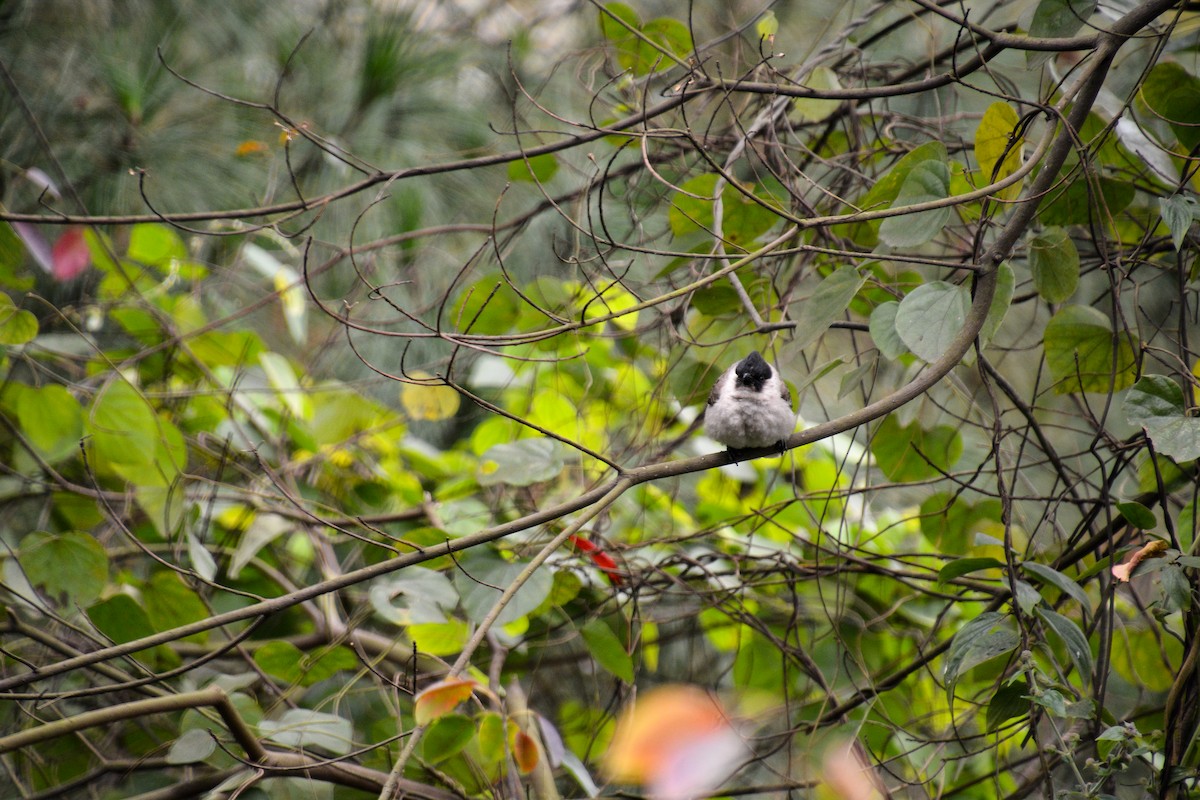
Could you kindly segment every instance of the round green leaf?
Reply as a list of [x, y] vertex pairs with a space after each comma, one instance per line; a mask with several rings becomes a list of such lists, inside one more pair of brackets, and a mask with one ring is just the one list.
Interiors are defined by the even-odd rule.
[[[975, 134], [975, 155], [981, 170], [980, 181], [981, 185], [997, 182], [1013, 174], [1020, 165], [1023, 151], [1023, 139], [1014, 140], [1019, 124], [1019, 116], [1014, 108], [1006, 102], [998, 101], [993, 103], [986, 109]], [[1018, 182], [997, 192], [995, 196], [1002, 200], [1014, 200], [1019, 196], [1022, 182]]]
[[881, 422], [872, 440], [871, 450], [880, 468], [890, 480], [898, 482], [915, 481], [935, 477], [950, 469], [962, 453], [962, 439], [955, 430], [946, 426], [938, 426], [927, 431], [923, 429], [915, 422], [907, 426], [901, 426], [895, 415], [890, 415]]
[[[478, 623], [488, 614], [504, 589], [513, 584], [526, 565], [522, 562], [509, 562], [494, 553], [473, 549], [468, 556], [458, 558], [461, 569], [455, 573], [455, 585], [459, 592], [463, 609], [469, 620]], [[539, 607], [553, 587], [553, 577], [548, 569], [543, 568], [535, 571], [510, 600], [497, 620], [497, 625], [504, 625], [523, 617]]]
[[[948, 206], [884, 219], [879, 230], [879, 237], [886, 244], [897, 249], [915, 247], [931, 240], [944, 228], [950, 217], [951, 210]], [[944, 161], [928, 160], [916, 165], [905, 178], [892, 207], [897, 208], [946, 198], [949, 194], [950, 170]]]
[[103, 547], [90, 535], [78, 532], [56, 533], [38, 531], [29, 534], [21, 540], [19, 561], [30, 583], [46, 592], [52, 598], [66, 597], [70, 602], [85, 605], [89, 604], [99, 596], [108, 580], [108, 559]]
[[[155, 573], [143, 588], [143, 605], [148, 618], [157, 633], [208, 618], [209, 611], [194, 591], [187, 587], [176, 573], [163, 571]], [[200, 642], [207, 641], [208, 632], [201, 632], [188, 638]]]
[[186, 732], [173, 743], [166, 756], [167, 763], [176, 765], [197, 763], [203, 761], [215, 752], [217, 745], [216, 740], [207, 730], [196, 728]]
[[1168, 122], [1179, 143], [1184, 150], [1190, 151], [1200, 145], [1200, 79], [1188, 72], [1179, 63], [1172, 61], [1161, 61], [1153, 67], [1141, 87], [1141, 97], [1154, 116]]
[[964, 326], [970, 303], [969, 293], [966, 288], [941, 281], [935, 281], [916, 288], [901, 301], [895, 319], [896, 331], [909, 350], [927, 362], [933, 362], [945, 352]]
[[1062, 227], [1050, 227], [1029, 241], [1029, 262], [1035, 288], [1048, 303], [1061, 303], [1073, 295], [1079, 283], [1080, 271], [1079, 255], [1074, 243]]
[[546, 153], [525, 159], [509, 162], [507, 170], [509, 180], [516, 182], [534, 182], [543, 183], [549, 181], [558, 171], [558, 162], [553, 153]]
[[899, 308], [899, 301], [889, 301], [878, 306], [872, 311], [869, 321], [869, 331], [876, 346], [884, 357], [890, 360], [894, 360], [909, 351], [896, 329], [896, 318]]
[[37, 320], [31, 312], [17, 308], [7, 294], [0, 292], [0, 345], [21, 345], [33, 340], [37, 336], [38, 330]]
[[1062, 308], [1047, 324], [1044, 336], [1046, 361], [1059, 393], [1079, 392], [1108, 392], [1126, 388], [1133, 383], [1135, 362], [1134, 353], [1128, 335], [1114, 333], [1108, 318], [1103, 312], [1090, 306], [1073, 305]]
[[476, 730], [474, 722], [469, 718], [460, 714], [449, 714], [434, 721], [426, 731], [422, 744], [424, 758], [434, 763], [443, 761], [459, 753], [474, 737]]
[[99, 631], [114, 642], [118, 644], [142, 638], [156, 633], [146, 613], [133, 597], [120, 593], [94, 604], [86, 612], [89, 619]]
[[1127, 421], [1144, 429], [1158, 452], [1180, 461], [1189, 461], [1200, 457], [1200, 419], [1188, 415], [1182, 390], [1174, 381], [1164, 376], [1154, 375], [1141, 378], [1128, 392], [1123, 403], [1123, 408]]
[[24, 386], [17, 400], [17, 418], [23, 433], [30, 442], [48, 462], [55, 463], [78, 451], [83, 432], [83, 419], [82, 408], [77, 400], [63, 386], [51, 384], [40, 388]]
[[492, 486], [502, 484], [525, 486], [554, 479], [563, 469], [565, 464], [560, 443], [555, 440], [544, 437], [535, 437], [497, 445], [489, 449], [481, 458], [477, 477], [481, 486]]
[[175, 230], [165, 225], [157, 223], [141, 223], [133, 226], [130, 235], [130, 241], [127, 253], [128, 258], [136, 262], [164, 270], [170, 269], [172, 261], [181, 261], [187, 258], [187, 250], [183, 241]]

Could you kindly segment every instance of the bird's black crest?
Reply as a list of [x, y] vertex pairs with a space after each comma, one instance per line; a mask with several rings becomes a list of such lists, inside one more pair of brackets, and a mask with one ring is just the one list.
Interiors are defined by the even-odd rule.
[[772, 376], [772, 369], [757, 351], [753, 351], [735, 366], [735, 373], [738, 384], [752, 389], [761, 392], [764, 382]]

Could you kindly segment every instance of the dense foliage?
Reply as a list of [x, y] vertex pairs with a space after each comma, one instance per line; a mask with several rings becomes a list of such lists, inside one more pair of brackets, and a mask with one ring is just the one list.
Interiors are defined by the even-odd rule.
[[[581, 797], [636, 791], [667, 800], [722, 794], [877, 797], [876, 779], [897, 797], [1182, 797], [1200, 793], [1200, 552], [1196, 540], [1199, 265], [1200, 14], [1169, 0], [670, 3], [72, 2], [0, 2], [0, 543], [0, 795], [16, 797]], [[697, 426], [715, 376], [754, 349], [767, 354], [791, 385], [801, 419], [785, 450], [724, 451]], [[615, 720], [641, 694], [655, 721]]]

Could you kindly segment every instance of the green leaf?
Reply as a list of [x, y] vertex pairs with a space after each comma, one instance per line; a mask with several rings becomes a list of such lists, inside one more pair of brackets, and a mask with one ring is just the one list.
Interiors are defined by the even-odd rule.
[[[209, 611], [194, 591], [187, 587], [175, 572], [160, 571], [155, 573], [143, 588], [143, 604], [147, 617], [156, 632], [162, 632], [204, 619], [209, 618]], [[187, 638], [201, 643], [207, 641], [208, 632], [201, 632]]]
[[948, 563], [938, 572], [938, 583], [948, 583], [958, 577], [985, 569], [1002, 568], [1006, 565], [1002, 562], [992, 557], [979, 557], [975, 558], [960, 558]]
[[155, 632], [144, 609], [128, 594], [116, 594], [111, 597], [94, 604], [86, 612], [89, 619], [99, 631], [114, 642], [118, 644], [142, 638], [151, 635]]
[[597, 619], [590, 622], [580, 631], [589, 652], [601, 667], [627, 684], [632, 684], [634, 677], [632, 658], [612, 629], [601, 620]]
[[280, 401], [293, 418], [304, 420], [312, 417], [312, 403], [301, 387], [291, 363], [281, 354], [270, 352], [262, 352], [258, 358], [271, 387], [278, 393]]
[[1097, 4], [1096, 0], [1041, 0], [1034, 13], [1030, 26], [1029, 36], [1039, 38], [1063, 38], [1073, 36], [1091, 16], [1095, 12]]
[[890, 360], [894, 360], [909, 352], [896, 329], [896, 318], [900, 305], [898, 301], [889, 301], [879, 305], [872, 311], [869, 321], [869, 332], [876, 346], [884, 357]]
[[1002, 324], [1011, 305], [1015, 287], [1015, 274], [1006, 261], [999, 265], [997, 275], [997, 281], [992, 301], [989, 308], [988, 314], [980, 331], [979, 340], [981, 346], [985, 348]]
[[0, 292], [0, 345], [6, 345], [15, 346], [24, 344], [36, 338], [38, 331], [38, 324], [36, 318], [31, 312], [17, 308], [7, 294]]
[[270, 740], [289, 747], [304, 749], [316, 747], [334, 754], [343, 755], [351, 751], [354, 746], [352, 723], [343, 717], [302, 708], [293, 708], [284, 713], [279, 720], [263, 720], [258, 725], [261, 732]]
[[[822, 122], [837, 112], [843, 101], [836, 99], [829, 99], [813, 97], [797, 97], [793, 102], [791, 118], [799, 124]], [[842, 88], [836, 73], [828, 67], [821, 66], [814, 69], [803, 82], [806, 87], [815, 91], [837, 90]]]
[[83, 435], [83, 409], [73, 395], [60, 385], [51, 384], [39, 388], [23, 387], [17, 399], [16, 408], [18, 422], [26, 438], [47, 462], [55, 463], [79, 451], [80, 441]]
[[1079, 176], [1063, 189], [1052, 193], [1045, 204], [1038, 210], [1038, 217], [1045, 225], [1065, 225], [1078, 224], [1083, 225], [1099, 221], [1128, 207], [1135, 198], [1136, 192], [1134, 185], [1127, 181], [1103, 177], [1097, 179], [1100, 197], [1096, 198], [1096, 187], [1084, 176]]
[[1192, 586], [1179, 564], [1166, 563], [1162, 565], [1159, 580], [1159, 590], [1162, 596], [1161, 608], [1164, 614], [1169, 614], [1190, 609], [1192, 604]]
[[[879, 238], [889, 246], [898, 249], [915, 247], [931, 240], [945, 228], [952, 210], [948, 207], [933, 209], [884, 219], [879, 230]], [[946, 198], [949, 194], [950, 170], [944, 161], [928, 160], [914, 166], [905, 179], [891, 208], [897, 208]]]
[[287, 641], [271, 641], [254, 651], [254, 661], [265, 673], [279, 679], [282, 684], [309, 686], [331, 677], [339, 671], [356, 669], [359, 665], [353, 653], [345, 647], [337, 647], [306, 654]]
[[1183, 150], [1192, 151], [1200, 144], [1200, 79], [1186, 71], [1181, 65], [1173, 61], [1161, 61], [1152, 68], [1141, 86], [1141, 96], [1152, 115], [1167, 122]]
[[118, 378], [108, 382], [97, 395], [85, 419], [85, 429], [88, 435], [89, 453], [96, 469], [114, 472], [134, 484], [150, 486], [169, 486], [178, 476], [186, 461], [186, 448], [182, 435], [174, 425], [158, 416], [142, 396], [126, 381]]
[[939, 476], [942, 472], [949, 471], [962, 453], [962, 439], [954, 429], [946, 426], [938, 426], [926, 431], [916, 422], [902, 427], [895, 414], [884, 417], [872, 439], [871, 450], [880, 468], [889, 479], [896, 482], [910, 482]]
[[[1024, 145], [1024, 138], [1014, 140], [1020, 120], [1016, 110], [1006, 102], [998, 101], [993, 103], [986, 109], [975, 134], [975, 157], [981, 168], [980, 185], [997, 182], [1013, 174], [1020, 167]], [[1020, 181], [994, 194], [997, 199], [1011, 201], [1019, 197], [1023, 181]]]
[[1086, 637], [1078, 625], [1068, 618], [1044, 606], [1040, 606], [1036, 609], [1037, 613], [1065, 644], [1068, 652], [1085, 687], [1090, 685], [1092, 674], [1092, 654]]
[[436, 623], [414, 624], [408, 627], [407, 632], [414, 645], [420, 652], [436, 656], [446, 656], [459, 653], [468, 640], [471, 632], [469, 624], [462, 620], [452, 619], [444, 623]]
[[947, 349], [964, 327], [970, 304], [968, 288], [941, 281], [934, 281], [919, 286], [901, 300], [895, 322], [898, 335], [911, 352], [928, 362], [936, 361]]
[[505, 277], [495, 274], [481, 279], [467, 287], [461, 292], [448, 321], [455, 330], [474, 334], [495, 335], [511, 332], [520, 314], [522, 301]]
[[[604, 5], [599, 14], [601, 32], [614, 48], [619, 66], [640, 76], [675, 66], [676, 62], [665, 54], [672, 54], [679, 58], [686, 59], [693, 49], [691, 37], [687, 27], [681, 21], [670, 18], [660, 18], [651, 20], [643, 25], [637, 13], [624, 3], [611, 2]], [[643, 36], [638, 36], [634, 31], [640, 32]]]
[[509, 180], [515, 182], [531, 182], [544, 183], [552, 179], [558, 170], [558, 161], [554, 154], [546, 153], [525, 159], [509, 162], [507, 170]]
[[952, 697], [955, 685], [960, 677], [972, 668], [990, 659], [1012, 651], [1020, 641], [1019, 635], [1008, 627], [997, 628], [1007, 620], [997, 612], [985, 612], [969, 622], [954, 636], [945, 659], [943, 671], [948, 697]]
[[493, 486], [504, 484], [519, 486], [527, 486], [551, 480], [560, 474], [565, 466], [561, 444], [556, 440], [545, 437], [534, 437], [497, 445], [492, 447], [480, 457], [477, 479], [481, 486]]
[[948, 154], [944, 144], [938, 141], [930, 141], [915, 148], [897, 161], [886, 173], [877, 180], [871, 188], [855, 205], [862, 210], [876, 210], [892, 203], [897, 197], [908, 176], [915, 167], [928, 161], [947, 163]]
[[[462, 607], [470, 621], [477, 623], [481, 622], [501, 595], [502, 591], [514, 583], [526, 564], [519, 561], [509, 562], [494, 553], [477, 549], [470, 551], [469, 555], [459, 558], [460, 569], [456, 572], [454, 581], [460, 595]], [[524, 617], [539, 607], [553, 587], [553, 578], [549, 569], [543, 568], [535, 571], [514, 595], [497, 619], [497, 625], [504, 625]]]
[[1064, 307], [1047, 324], [1044, 336], [1044, 346], [1047, 362], [1057, 393], [1118, 391], [1132, 385], [1135, 377], [1135, 357], [1128, 335], [1115, 333], [1104, 313], [1094, 307], [1073, 305]]
[[1078, 251], [1064, 229], [1060, 227], [1049, 227], [1029, 241], [1029, 262], [1035, 289], [1049, 303], [1060, 303], [1070, 298], [1078, 286], [1080, 274], [1080, 261]]
[[741, 313], [742, 309], [741, 301], [735, 289], [727, 283], [715, 283], [704, 287], [696, 291], [692, 296], [691, 304], [694, 309], [705, 315], [714, 317], [729, 314]]
[[774, 11], [768, 10], [761, 15], [756, 25], [756, 33], [760, 39], [766, 39], [768, 44], [772, 43], [778, 31], [778, 21]]
[[679, 191], [671, 195], [671, 207], [667, 211], [667, 223], [671, 225], [671, 233], [679, 237], [699, 231], [713, 230], [713, 201], [716, 188], [716, 175], [712, 173], [705, 173], [689, 179], [679, 185]]
[[1028, 684], [1024, 681], [1017, 681], [1000, 687], [989, 703], [986, 715], [986, 730], [990, 732], [995, 731], [1004, 722], [1010, 719], [1026, 715], [1029, 711], [1030, 705]]
[[1066, 575], [1046, 565], [1034, 562], [1026, 561], [1021, 564], [1022, 570], [1039, 578], [1045, 582], [1055, 587], [1079, 603], [1081, 609], [1085, 615], [1090, 614], [1090, 602], [1085, 592], [1079, 584]]
[[1188, 415], [1182, 390], [1173, 380], [1165, 376], [1154, 375], [1141, 378], [1126, 395], [1123, 405], [1124, 414], [1130, 424], [1142, 427], [1150, 438], [1158, 452], [1179, 461], [1189, 461], [1200, 457], [1200, 419]]
[[202, 762], [215, 752], [217, 748], [217, 741], [207, 729], [195, 728], [184, 732], [171, 746], [167, 753], [166, 760], [168, 764], [179, 765]]
[[424, 758], [433, 763], [444, 761], [461, 752], [475, 735], [476, 730], [474, 722], [469, 718], [461, 714], [449, 714], [434, 721], [426, 731], [422, 744], [422, 753]]
[[24, 290], [30, 287], [26, 285], [14, 287], [10, 282], [19, 268], [23, 265], [26, 247], [8, 222], [0, 222], [0, 274], [10, 289]]
[[[447, 618], [446, 612], [453, 609], [459, 602], [459, 594], [450, 580], [441, 572], [414, 565], [392, 574], [377, 579], [371, 583], [368, 597], [377, 614], [395, 624], [400, 625], [431, 623], [444, 623]], [[396, 604], [399, 597], [404, 597], [404, 606]]]
[[966, 553], [972, 544], [972, 535], [984, 530], [1002, 529], [1001, 517], [1002, 509], [998, 500], [982, 500], [976, 503], [971, 503], [950, 493], [938, 492], [925, 499], [920, 505], [920, 530], [926, 539], [939, 553], [950, 554]]
[[[722, 236], [727, 245], [744, 250], [781, 219], [773, 209], [781, 207], [778, 197], [786, 196], [777, 184], [742, 184], [735, 186], [725, 183], [721, 192], [722, 208]], [[699, 232], [710, 233], [714, 228], [714, 198], [719, 176], [711, 173], [705, 173], [694, 177], [681, 184], [678, 191], [673, 194], [667, 220], [674, 235], [680, 237]]]
[[795, 337], [788, 347], [799, 349], [805, 347], [822, 335], [834, 320], [841, 318], [859, 290], [865, 282], [865, 278], [853, 265], [844, 265], [823, 279], [808, 298], [799, 302], [796, 318]]
[[1182, 195], [1174, 195], [1170, 197], [1160, 197], [1158, 200], [1161, 218], [1170, 231], [1173, 245], [1177, 251], [1181, 251], [1186, 237], [1194, 220], [1200, 212], [1200, 206], [1193, 197]]
[[1157, 519], [1154, 513], [1146, 506], [1136, 501], [1118, 502], [1116, 508], [1123, 518], [1131, 524], [1142, 530], [1153, 530], [1157, 525]]
[[78, 532], [56, 533], [37, 531], [24, 536], [20, 544], [20, 565], [31, 584], [44, 590], [49, 597], [57, 599], [64, 595], [71, 604], [88, 605], [99, 596], [108, 580], [108, 557], [103, 547], [90, 535]]
[[173, 261], [181, 261], [187, 258], [186, 246], [175, 230], [165, 225], [157, 223], [141, 223], [133, 226], [131, 230], [127, 257], [133, 261], [165, 271], [169, 271]]
[[478, 727], [478, 743], [480, 754], [486, 766], [493, 766], [500, 763], [505, 756], [508, 737], [508, 726], [500, 715], [495, 712], [488, 711], [481, 715]]

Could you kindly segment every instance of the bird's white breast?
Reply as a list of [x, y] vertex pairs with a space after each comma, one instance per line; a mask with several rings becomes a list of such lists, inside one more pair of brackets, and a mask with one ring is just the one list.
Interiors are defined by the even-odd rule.
[[760, 393], [737, 385], [734, 373], [730, 369], [721, 378], [715, 402], [705, 411], [705, 432], [711, 438], [731, 448], [766, 447], [787, 438], [795, 428], [795, 412], [782, 396], [783, 387], [777, 374], [773, 374], [764, 384]]

